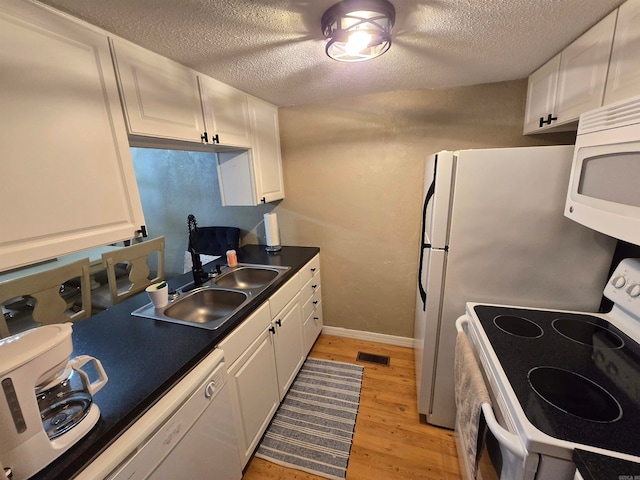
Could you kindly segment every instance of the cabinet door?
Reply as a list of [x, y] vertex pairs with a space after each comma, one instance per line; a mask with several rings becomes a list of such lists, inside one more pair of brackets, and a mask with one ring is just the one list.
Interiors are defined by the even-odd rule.
[[295, 377], [304, 360], [302, 328], [302, 314], [301, 297], [299, 293], [273, 320], [276, 332], [274, 340], [277, 369], [278, 385], [281, 399], [283, 398]]
[[615, 10], [562, 51], [558, 82], [558, 86], [556, 102], [557, 110], [557, 124], [578, 120], [580, 114], [598, 107], [602, 105], [617, 12]]
[[0, 176], [3, 180], [0, 196], [2, 234], [0, 240], [0, 271], [85, 249], [134, 237], [144, 221], [117, 90], [107, 37], [84, 25], [29, 2], [6, 0], [0, 8], [0, 104], [3, 120], [0, 132], [1, 156]]
[[201, 143], [205, 130], [197, 77], [196, 73], [186, 67], [138, 46], [117, 38], [111, 40], [125, 116], [129, 134]]
[[239, 447], [242, 465], [243, 469], [267, 427], [279, 404], [280, 398], [279, 394], [273, 343], [273, 334], [267, 328], [228, 370], [236, 420], [238, 425]]
[[640, 94], [640, 46], [640, 0], [628, 0], [619, 7], [611, 58], [605, 92], [604, 103], [605, 105], [629, 98]]
[[209, 142], [221, 145], [251, 148], [251, 137], [248, 108], [248, 96], [242, 92], [212, 79], [208, 77], [198, 76], [204, 115], [205, 127], [209, 137]]
[[252, 151], [255, 179], [257, 201], [263, 203], [283, 199], [284, 193], [280, 144], [278, 114], [277, 107], [254, 98], [249, 98], [249, 107], [252, 137]]
[[546, 121], [549, 115], [554, 116], [555, 111], [556, 91], [559, 67], [560, 67], [560, 53], [532, 74], [528, 80], [528, 88], [525, 115], [524, 132], [525, 134], [541, 130], [545, 125], [540, 126], [541, 119]]

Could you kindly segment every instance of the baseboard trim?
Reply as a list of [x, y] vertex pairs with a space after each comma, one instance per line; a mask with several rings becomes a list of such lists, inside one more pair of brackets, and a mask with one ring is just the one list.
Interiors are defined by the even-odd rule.
[[414, 342], [413, 338], [402, 337], [378, 333], [328, 326], [323, 326], [322, 333], [330, 335], [374, 342], [410, 348], [414, 348]]

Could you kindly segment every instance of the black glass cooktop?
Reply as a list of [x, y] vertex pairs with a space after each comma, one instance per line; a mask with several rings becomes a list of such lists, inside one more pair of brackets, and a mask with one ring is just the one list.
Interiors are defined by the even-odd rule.
[[543, 432], [555, 438], [640, 456], [640, 443], [637, 436], [640, 431], [640, 346], [628, 336], [605, 320], [588, 314], [571, 314], [540, 310], [478, 305], [474, 310], [530, 423]]

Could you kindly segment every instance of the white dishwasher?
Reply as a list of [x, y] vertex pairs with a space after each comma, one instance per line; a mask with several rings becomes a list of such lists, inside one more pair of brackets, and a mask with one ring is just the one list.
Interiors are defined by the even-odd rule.
[[240, 480], [242, 475], [230, 395], [227, 385], [226, 371], [222, 350], [215, 350], [188, 375], [118, 439], [88, 467], [79, 474], [78, 479], [141, 480], [145, 479], [162, 480], [185, 478], [194, 479]]

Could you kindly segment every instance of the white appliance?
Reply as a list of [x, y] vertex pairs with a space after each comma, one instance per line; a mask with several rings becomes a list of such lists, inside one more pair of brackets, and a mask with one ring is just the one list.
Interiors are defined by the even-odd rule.
[[[81, 356], [70, 359], [72, 351], [72, 324], [56, 324], [35, 328], [0, 340], [0, 444], [0, 460], [4, 474], [15, 480], [22, 480], [32, 476], [70, 448], [93, 428], [100, 417], [100, 412], [92, 396], [105, 385], [108, 379], [100, 362], [93, 357]], [[88, 361], [93, 364], [99, 378], [92, 382], [82, 368]]]
[[635, 97], [630, 99], [600, 108], [583, 114], [580, 119], [576, 143], [574, 160], [564, 214], [573, 220], [618, 239], [640, 246], [640, 97]]
[[227, 377], [223, 352], [217, 349], [196, 366], [184, 379], [164, 396], [146, 413], [127, 430], [102, 454], [75, 478], [79, 480], [93, 480], [106, 477], [110, 480], [137, 480], [150, 479], [161, 480], [178, 478], [191, 479], [214, 478], [218, 480], [241, 480], [242, 474], [230, 394], [227, 384]]
[[[468, 303], [465, 314], [455, 324], [460, 332], [464, 330], [477, 357], [491, 400], [491, 405], [482, 403], [482, 413], [488, 427], [480, 458], [478, 470], [482, 479], [525, 480], [573, 480], [576, 469], [571, 456], [575, 448], [615, 457], [639, 464], [635, 471], [611, 472], [616, 478], [637, 475], [640, 470], [640, 445], [637, 440], [640, 420], [640, 259], [625, 259], [616, 268], [604, 290], [604, 295], [615, 303], [613, 309], [608, 314], [598, 314], [485, 304]], [[456, 442], [464, 480], [471, 479], [472, 461], [463, 454], [467, 451], [462, 420], [456, 419]]]
[[418, 410], [430, 424], [454, 428], [455, 414], [453, 368], [456, 333], [455, 320], [463, 312], [467, 301], [518, 304], [545, 307], [594, 311], [599, 307], [602, 289], [607, 279], [616, 241], [568, 220], [563, 212], [574, 146], [551, 146], [483, 150], [443, 151], [429, 157], [426, 163], [422, 231], [414, 337]]
[[[498, 478], [502, 480], [568, 480], [579, 478], [572, 461], [572, 451], [577, 448], [634, 462], [639, 465], [635, 471], [611, 472], [611, 476], [635, 478], [640, 470], [640, 443], [636, 440], [640, 427], [640, 258], [626, 258], [617, 265], [604, 290], [604, 295], [614, 303], [610, 313], [600, 314], [514, 306], [467, 303], [466, 314], [457, 321], [457, 329], [465, 332], [477, 359], [493, 405], [483, 403], [480, 410], [488, 428], [475, 440], [485, 441], [479, 457], [466, 459], [465, 426], [461, 415], [456, 421], [456, 440], [464, 479], [470, 478], [476, 461], [487, 471], [478, 478]], [[640, 196], [638, 185], [640, 174], [640, 96], [585, 113], [581, 116], [565, 209], [565, 216], [615, 238], [640, 246]], [[564, 271], [559, 270], [559, 277], [565, 279]]]

